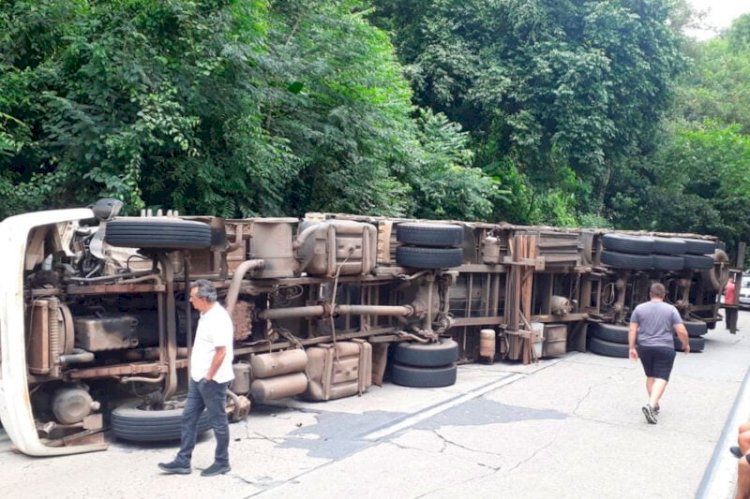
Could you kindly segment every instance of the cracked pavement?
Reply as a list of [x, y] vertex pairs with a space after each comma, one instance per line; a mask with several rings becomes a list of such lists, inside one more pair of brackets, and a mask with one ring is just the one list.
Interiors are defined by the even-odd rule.
[[196, 472], [212, 462], [213, 438], [209, 435], [198, 442], [191, 476], [161, 476], [155, 464], [170, 460], [176, 451], [175, 444], [139, 446], [114, 441], [107, 452], [49, 459], [36, 459], [13, 453], [8, 439], [0, 432], [0, 474], [4, 497], [167, 497], [173, 496], [290, 498], [301, 497], [389, 497], [423, 498], [464, 497], [678, 498], [694, 496], [748, 367], [750, 356], [750, 312], [740, 312], [740, 334], [732, 337], [720, 326], [706, 336], [706, 351], [699, 354], [679, 354], [657, 426], [646, 424], [640, 409], [646, 400], [643, 374], [640, 365], [631, 361], [572, 352], [559, 359], [550, 359], [528, 366], [502, 363], [461, 365], [457, 385], [440, 389], [412, 389], [389, 384], [371, 387], [363, 396], [319, 403], [285, 400], [270, 405], [253, 407], [249, 419], [231, 426], [230, 474], [205, 479]]

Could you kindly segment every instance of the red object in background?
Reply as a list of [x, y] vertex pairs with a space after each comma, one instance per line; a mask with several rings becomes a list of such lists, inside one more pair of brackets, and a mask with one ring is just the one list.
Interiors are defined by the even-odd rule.
[[725, 303], [732, 305], [736, 304], [735, 283], [731, 280], [727, 282], [724, 293]]

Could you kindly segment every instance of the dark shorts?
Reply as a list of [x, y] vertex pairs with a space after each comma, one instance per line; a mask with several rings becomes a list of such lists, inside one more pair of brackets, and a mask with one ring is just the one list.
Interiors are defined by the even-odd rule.
[[658, 347], [638, 346], [637, 351], [647, 377], [659, 378], [668, 381], [671, 373], [676, 355], [674, 348], [664, 347]]

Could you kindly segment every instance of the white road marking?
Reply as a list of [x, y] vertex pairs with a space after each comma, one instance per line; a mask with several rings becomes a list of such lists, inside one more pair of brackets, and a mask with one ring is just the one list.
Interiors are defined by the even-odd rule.
[[500, 380], [493, 382], [441, 403], [426, 409], [394, 424], [370, 433], [364, 436], [364, 440], [376, 441], [413, 426], [437, 414], [496, 389], [525, 377], [523, 374], [512, 374]]

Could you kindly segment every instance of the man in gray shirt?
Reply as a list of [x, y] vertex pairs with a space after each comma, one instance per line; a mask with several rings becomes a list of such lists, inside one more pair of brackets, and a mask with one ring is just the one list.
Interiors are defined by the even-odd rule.
[[629, 342], [629, 358], [634, 361], [640, 358], [647, 378], [646, 387], [650, 400], [642, 409], [648, 423], [656, 425], [659, 409], [659, 401], [665, 391], [675, 359], [675, 348], [673, 332], [676, 332], [687, 354], [690, 350], [688, 333], [676, 308], [672, 305], [664, 302], [666, 291], [661, 283], [656, 282], [650, 286], [650, 301], [637, 306], [631, 315], [628, 338]]

